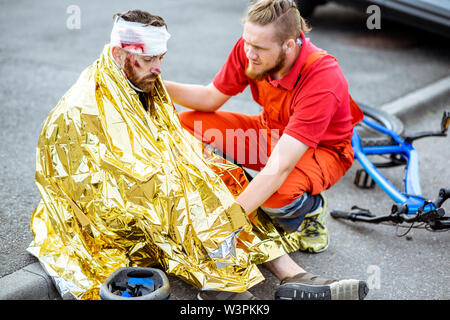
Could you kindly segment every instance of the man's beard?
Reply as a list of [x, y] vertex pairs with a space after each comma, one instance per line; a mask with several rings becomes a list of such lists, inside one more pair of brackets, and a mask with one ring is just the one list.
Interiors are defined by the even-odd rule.
[[[153, 73], [150, 74], [140, 78], [139, 77], [133, 68], [132, 64], [129, 57], [128, 56], [125, 60], [124, 66], [123, 68], [128, 79], [134, 86], [146, 93], [151, 93], [153, 92], [154, 82], [158, 75]], [[149, 79], [153, 80], [154, 81], [149, 81]]]
[[250, 62], [247, 68], [246, 67], [245, 73], [249, 78], [253, 80], [258, 81], [264, 80], [267, 76], [281, 70], [284, 65], [286, 56], [284, 52], [282, 50], [277, 58], [277, 59], [274, 67], [259, 72], [253, 71]]

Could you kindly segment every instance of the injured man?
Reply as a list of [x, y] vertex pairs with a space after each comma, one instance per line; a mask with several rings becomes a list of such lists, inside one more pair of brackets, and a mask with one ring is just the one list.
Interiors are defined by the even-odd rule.
[[212, 152], [181, 126], [178, 115], [161, 79], [161, 62], [167, 51], [167, 42], [170, 37], [166, 24], [160, 17], [138, 9], [115, 15], [110, 43], [105, 46], [100, 58], [87, 68], [49, 114], [42, 127], [36, 153], [36, 184], [42, 197], [30, 220], [34, 239], [27, 250], [36, 257], [54, 282], [62, 297], [66, 299], [99, 299], [100, 285], [117, 269], [134, 266], [145, 267], [155, 266], [199, 289], [199, 299], [257, 299], [247, 290], [265, 279], [256, 265], [263, 264], [282, 282], [274, 294], [279, 298], [306, 297], [318, 299], [359, 299], [361, 290], [366, 291], [366, 283], [356, 280], [327, 280], [311, 274], [302, 269], [288, 254], [299, 249], [299, 233], [289, 233], [280, 228], [263, 212], [257, 210], [247, 215], [236, 199], [249, 183], [241, 168]]

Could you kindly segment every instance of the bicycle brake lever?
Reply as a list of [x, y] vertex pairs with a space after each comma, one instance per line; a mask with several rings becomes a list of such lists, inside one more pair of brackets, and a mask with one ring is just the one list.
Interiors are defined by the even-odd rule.
[[351, 208], [350, 215], [355, 216], [362, 216], [371, 217], [375, 217], [375, 215], [370, 212], [370, 210], [362, 208], [356, 206], [352, 206]]
[[445, 215], [445, 211], [443, 208], [439, 208], [437, 209], [421, 213], [419, 213], [416, 219], [416, 221], [426, 222], [429, 223], [441, 218]]
[[449, 198], [450, 198], [450, 188], [441, 188], [439, 192], [438, 197], [433, 202], [433, 203], [437, 209], [438, 208], [441, 207], [444, 202]]

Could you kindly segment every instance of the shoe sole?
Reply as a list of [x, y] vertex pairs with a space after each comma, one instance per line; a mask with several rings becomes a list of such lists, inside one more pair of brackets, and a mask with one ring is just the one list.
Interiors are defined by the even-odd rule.
[[307, 285], [291, 283], [282, 285], [275, 291], [275, 300], [362, 300], [367, 296], [369, 289], [367, 285], [364, 281], [352, 280], [343, 280], [327, 285]]

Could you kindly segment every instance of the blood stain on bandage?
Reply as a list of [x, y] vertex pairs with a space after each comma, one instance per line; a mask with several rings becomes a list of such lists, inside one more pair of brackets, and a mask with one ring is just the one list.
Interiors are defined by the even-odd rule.
[[144, 41], [141, 38], [138, 33], [128, 28], [125, 32], [121, 32], [121, 38], [126, 40], [128, 41], [123, 41], [123, 40], [120, 42], [121, 46], [121, 48], [131, 51], [135, 53], [139, 53], [144, 54], [146, 49]]
[[121, 46], [122, 48], [137, 53], [144, 53], [145, 51], [145, 44], [143, 43], [123, 43], [122, 41]]

